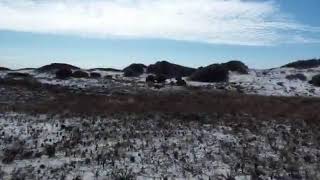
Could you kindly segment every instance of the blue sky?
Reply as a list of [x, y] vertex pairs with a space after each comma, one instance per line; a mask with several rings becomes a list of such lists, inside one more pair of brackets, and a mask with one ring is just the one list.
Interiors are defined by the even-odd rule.
[[166, 60], [176, 63], [196, 67], [236, 59], [244, 62], [254, 68], [269, 68], [279, 66], [291, 61], [300, 59], [319, 58], [320, 42], [320, 26], [319, 13], [320, 1], [316, 0], [302, 1], [298, 0], [260, 1], [248, 0], [154, 0], [60, 0], [52, 1], [18, 0], [14, 1], [0, 0], [0, 44], [0, 65], [13, 68], [36, 67], [54, 62], [64, 62], [80, 66], [84, 68], [99, 67], [110, 67], [121, 68], [133, 62], [149, 64], [159, 60]]

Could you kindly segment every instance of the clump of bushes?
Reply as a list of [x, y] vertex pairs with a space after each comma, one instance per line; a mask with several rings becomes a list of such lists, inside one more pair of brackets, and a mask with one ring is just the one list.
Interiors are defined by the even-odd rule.
[[190, 76], [190, 79], [194, 81], [205, 82], [224, 82], [228, 81], [228, 69], [223, 66], [219, 64], [214, 64], [206, 67], [202, 67], [200, 68], [194, 73]]
[[232, 71], [237, 72], [241, 74], [248, 74], [248, 68], [245, 64], [240, 61], [229, 61], [229, 62], [221, 64], [223, 66], [227, 69], [229, 70], [227, 71]]
[[108, 72], [106, 71], [117, 72], [121, 72], [123, 71], [118, 69], [112, 68], [92, 68], [94, 69], [89, 69], [89, 71], [105, 71]]
[[10, 71], [10, 69], [5, 67], [0, 67], [0, 71]]
[[165, 75], [161, 75], [153, 76], [155, 75], [150, 75], [146, 77], [146, 82], [149, 83], [165, 83], [165, 82], [167, 78]]
[[[167, 79], [168, 78], [164, 75], [160, 75], [154, 76], [155, 75], [150, 75], [146, 77], [146, 83], [165, 83]], [[179, 86], [185, 86], [187, 85], [186, 81], [181, 78], [182, 77], [177, 77], [176, 80], [176, 85]], [[175, 83], [171, 84], [174, 85], [174, 84]]]
[[315, 86], [316, 86], [320, 87], [320, 74], [313, 76], [311, 81], [309, 82], [312, 84]]
[[119, 168], [112, 169], [111, 175], [112, 177], [112, 179], [117, 180], [131, 180], [135, 179], [135, 178], [133, 174], [132, 169], [128, 169], [127, 167], [124, 169], [117, 169]]
[[90, 77], [93, 78], [101, 78], [101, 74], [96, 72], [92, 72], [91, 74], [90, 72]]
[[30, 173], [33, 172], [35, 170], [34, 167], [28, 166], [29, 167], [18, 168], [14, 168], [12, 172], [11, 173], [11, 178], [9, 179], [14, 180], [20, 180], [33, 179], [37, 179], [34, 173]]
[[70, 69], [61, 69], [57, 71], [56, 72], [56, 78], [61, 79], [66, 79], [71, 77], [72, 75], [72, 70]]
[[86, 72], [82, 71], [74, 71], [76, 72], [72, 73], [72, 77], [77, 78], [88, 78], [89, 76], [90, 75]]
[[147, 67], [143, 64], [131, 64], [131, 65], [127, 67], [123, 70], [124, 72], [124, 76], [127, 77], [134, 77], [139, 76], [144, 73], [144, 72], [146, 68]]
[[139, 76], [143, 73], [137, 73], [133, 70], [129, 69], [128, 70], [124, 70], [124, 76], [127, 77], [134, 77]]
[[23, 143], [19, 142], [16, 142], [14, 143], [5, 149], [4, 150], [4, 158], [2, 159], [2, 163], [7, 164], [9, 164], [13, 162], [16, 158], [18, 156], [24, 152], [24, 148]]
[[201, 67], [195, 72], [190, 76], [190, 79], [194, 81], [205, 82], [227, 82], [229, 78], [229, 71], [232, 71], [237, 72], [241, 74], [246, 74], [250, 73], [248, 68], [245, 64], [240, 61], [228, 61], [230, 62], [219, 64], [213, 64], [205, 67]]
[[171, 78], [181, 76], [190, 76], [196, 69], [179, 65], [175, 64], [165, 61], [160, 61], [148, 66], [147, 68], [147, 72], [150, 73], [158, 75], [164, 75], [169, 78]]
[[31, 77], [31, 75], [27, 73], [13, 72], [12, 73], [8, 73], [7, 76], [11, 77], [26, 78]]
[[154, 83], [156, 78], [155, 77], [154, 75], [148, 75], [146, 78], [146, 82], [149, 83]]
[[112, 80], [113, 78], [113, 76], [111, 75], [106, 75], [105, 78], [106, 79]]
[[19, 152], [14, 150], [8, 149], [7, 148], [4, 152], [4, 157], [2, 161], [3, 162], [1, 163], [8, 164], [12, 163], [15, 159], [18, 153]]
[[155, 79], [156, 82], [159, 83], [165, 83], [165, 82], [167, 78], [165, 75], [160, 75], [162, 74], [158, 75], [157, 75]]
[[312, 59], [308, 60], [301, 60], [287, 64], [281, 67], [286, 67], [300, 69], [305, 69], [319, 67], [320, 65], [320, 59]]
[[186, 86], [187, 84], [185, 80], [184, 80], [180, 77], [178, 78], [176, 78], [176, 82], [177, 80], [176, 85], [179, 86]]
[[63, 63], [51, 63], [53, 64], [46, 65], [41, 67], [37, 69], [40, 72], [54, 72], [64, 69], [76, 70], [81, 68], [75, 66]]
[[45, 150], [46, 156], [47, 154], [50, 158], [55, 156], [55, 154], [56, 150], [54, 145], [49, 145], [47, 146], [46, 146]]
[[291, 80], [297, 80], [306, 81], [307, 79], [307, 77], [303, 74], [299, 74], [301, 73], [297, 74], [294, 74], [286, 76], [286, 79]]
[[18, 76], [18, 79], [17, 76], [8, 75], [4, 78], [0, 79], [0, 83], [2, 84], [13, 85], [19, 85], [31, 88], [36, 88], [41, 86], [41, 83], [36, 79], [30, 75], [26, 76]]

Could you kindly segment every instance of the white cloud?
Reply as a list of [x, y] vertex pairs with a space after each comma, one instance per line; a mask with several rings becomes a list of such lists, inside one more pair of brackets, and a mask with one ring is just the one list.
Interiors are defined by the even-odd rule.
[[193, 41], [220, 44], [261, 45], [273, 45], [285, 42], [302, 43], [314, 42], [315, 40], [306, 35], [320, 32], [319, 28], [305, 25], [296, 22], [288, 15], [281, 12], [277, 4], [273, 1], [221, 0], [13, 0], [0, 0], [0, 29], [18, 31], [79, 35], [88, 37], [109, 38], [157, 38]]

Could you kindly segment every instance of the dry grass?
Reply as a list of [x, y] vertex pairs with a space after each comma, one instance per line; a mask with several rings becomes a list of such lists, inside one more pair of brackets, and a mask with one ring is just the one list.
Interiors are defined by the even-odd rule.
[[[261, 119], [268, 119], [272, 118], [281, 119], [301, 119], [318, 124], [320, 121], [320, 116], [318, 109], [320, 102], [320, 98], [292, 97], [270, 97], [254, 95], [246, 95], [235, 93], [218, 92], [198, 90], [197, 89], [180, 92], [147, 92], [135, 94], [120, 94], [108, 96], [102, 95], [89, 95], [81, 93], [73, 93], [69, 91], [46, 88], [44, 91], [48, 91], [50, 98], [43, 99], [40, 98], [33, 102], [21, 103], [16, 103], [9, 105], [0, 105], [0, 111], [18, 111], [32, 113], [60, 113], [83, 114], [87, 115], [94, 114], [127, 113], [151, 113], [155, 112], [168, 113], [206, 113], [222, 115], [228, 114], [236, 116], [246, 114]], [[34, 89], [20, 87], [24, 90], [34, 91]]]

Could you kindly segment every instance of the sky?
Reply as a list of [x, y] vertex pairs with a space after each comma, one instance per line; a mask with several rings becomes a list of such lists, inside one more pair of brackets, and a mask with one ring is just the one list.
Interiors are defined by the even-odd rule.
[[138, 63], [151, 64], [157, 61], [164, 60], [188, 66], [196, 67], [233, 60], [241, 60], [250, 67], [259, 69], [277, 67], [292, 61], [320, 57], [320, 37], [319, 0], [167, 0], [13, 0], [0, 0], [0, 66], [12, 68], [38, 67], [55, 62], [69, 63], [83, 68], [104, 67], [122, 68], [132, 63]]

